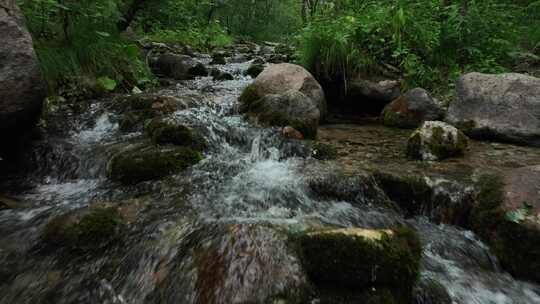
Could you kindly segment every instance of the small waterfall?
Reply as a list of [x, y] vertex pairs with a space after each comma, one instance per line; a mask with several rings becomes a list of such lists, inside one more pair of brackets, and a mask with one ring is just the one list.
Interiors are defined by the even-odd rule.
[[[160, 303], [260, 303], [288, 293], [307, 289], [308, 282], [298, 257], [289, 249], [285, 232], [324, 226], [343, 227], [384, 228], [400, 223], [408, 223], [416, 228], [424, 245], [421, 280], [433, 280], [443, 285], [456, 304], [525, 304], [540, 303], [540, 286], [518, 281], [501, 271], [488, 248], [471, 233], [454, 227], [434, 224], [423, 218], [406, 219], [399, 213], [385, 205], [386, 195], [368, 178], [341, 175], [336, 167], [310, 158], [310, 149], [302, 142], [283, 137], [277, 128], [258, 128], [236, 113], [237, 98], [250, 79], [242, 75], [250, 63], [233, 63], [218, 67], [233, 74], [235, 80], [217, 82], [208, 77], [179, 82], [156, 93], [164, 96], [189, 97], [198, 101], [197, 106], [172, 113], [166, 118], [199, 130], [209, 143], [204, 160], [191, 168], [160, 181], [144, 182], [134, 186], [122, 186], [107, 179], [107, 162], [114, 154], [143, 136], [140, 132], [125, 134], [118, 129], [119, 114], [111, 110], [111, 100], [94, 101], [88, 110], [76, 117], [65, 134], [51, 135], [48, 143], [36, 151], [40, 166], [27, 181], [29, 189], [13, 194], [26, 203], [23, 208], [0, 211], [0, 303], [117, 303], [121, 304]], [[121, 207], [130, 219], [130, 225], [123, 233], [121, 240], [102, 250], [72, 253], [44, 248], [41, 239], [46, 223], [57, 216], [89, 210], [95, 203]]]

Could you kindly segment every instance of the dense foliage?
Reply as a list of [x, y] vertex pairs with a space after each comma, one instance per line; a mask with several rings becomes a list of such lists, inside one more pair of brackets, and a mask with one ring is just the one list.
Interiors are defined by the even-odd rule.
[[458, 75], [465, 71], [476, 71], [492, 73], [505, 71], [517, 61], [526, 57], [537, 60], [540, 53], [540, 1], [485, 0], [481, 1], [469, 0], [389, 0], [385, 1], [363, 0], [337, 0], [328, 1], [315, 12], [312, 19], [302, 31], [300, 35], [300, 56], [302, 63], [316, 73], [318, 77], [341, 78], [347, 79], [358, 74], [377, 74], [390, 65], [400, 69], [409, 86], [421, 86], [432, 89], [452, 83]]
[[233, 42], [232, 37], [258, 41], [267, 40], [297, 43], [299, 61], [320, 78], [341, 79], [345, 81], [360, 74], [369, 75], [381, 74], [390, 69], [404, 78], [409, 86], [422, 86], [426, 88], [446, 90], [459, 74], [465, 71], [500, 72], [510, 69], [518, 61], [537, 61], [540, 54], [540, 1], [535, 0], [328, 0], [82, 0], [21, 0], [21, 5], [27, 18], [46, 77], [54, 91], [64, 87], [75, 79], [76, 83], [92, 82], [106, 90], [152, 84], [152, 76], [136, 42], [145, 39], [166, 42], [181, 42], [205, 51]]

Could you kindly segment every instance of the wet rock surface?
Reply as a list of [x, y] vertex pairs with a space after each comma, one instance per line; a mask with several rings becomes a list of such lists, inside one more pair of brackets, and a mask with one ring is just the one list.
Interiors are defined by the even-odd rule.
[[[409, 299], [430, 301], [450, 299], [456, 303], [488, 303], [495, 297], [501, 303], [537, 303], [540, 298], [540, 286], [513, 279], [505, 270], [509, 264], [490, 254], [492, 242], [478, 230], [474, 233], [449, 224], [465, 227], [477, 206], [476, 176], [483, 172], [503, 172], [513, 167], [537, 164], [539, 156], [535, 148], [472, 141], [464, 157], [429, 163], [409, 160], [404, 152], [410, 131], [386, 128], [376, 124], [352, 125], [329, 125], [319, 127], [318, 141], [302, 140], [284, 133], [282, 127], [259, 127], [239, 113], [238, 97], [253, 80], [245, 72], [253, 62], [234, 63], [230, 59], [241, 52], [247, 57], [262, 55], [262, 46], [243, 44], [227, 48], [227, 64], [215, 67], [234, 76], [234, 80], [218, 81], [208, 75], [180, 81], [167, 80], [168, 86], [143, 94], [89, 101], [54, 113], [57, 126], [52, 125], [36, 156], [39, 165], [31, 175], [0, 182], [0, 195], [22, 203], [14, 208], [0, 208], [0, 303], [380, 303], [401, 303]], [[372, 242], [392, 249], [376, 255], [376, 267], [368, 270], [357, 250], [349, 250], [308, 250], [312, 255], [350, 271], [344, 278], [332, 268], [310, 267], [310, 259], [302, 256], [295, 235], [328, 230], [349, 231], [392, 231], [393, 236]], [[142, 171], [148, 163], [137, 161], [147, 154], [162, 156], [178, 149], [194, 149], [204, 157], [187, 168], [176, 168], [166, 161], [158, 176], [122, 183], [110, 178], [109, 165], [114, 158], [138, 163], [129, 169]], [[364, 238], [344, 235], [307, 240], [310, 247], [348, 241], [352, 247], [367, 243]], [[150, 117], [139, 119], [132, 130], [122, 130], [122, 120], [132, 112], [153, 109]], [[397, 227], [415, 231], [415, 238], [394, 238]], [[396, 284], [396, 277], [382, 275], [381, 269], [406, 276], [405, 284]], [[415, 266], [407, 269], [399, 257], [417, 257]], [[374, 281], [357, 275], [371, 270], [378, 274]], [[196, 60], [208, 65], [211, 56], [201, 55]], [[362, 291], [349, 283], [359, 281], [366, 283]], [[340, 278], [341, 285], [328, 284], [328, 278]], [[204, 149], [198, 144], [202, 137], [206, 143]], [[324, 268], [330, 276], [317, 275]]]

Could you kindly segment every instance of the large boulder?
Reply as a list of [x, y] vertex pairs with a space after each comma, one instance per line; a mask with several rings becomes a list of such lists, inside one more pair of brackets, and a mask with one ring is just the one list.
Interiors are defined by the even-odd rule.
[[534, 146], [540, 146], [540, 78], [514, 73], [495, 75], [476, 73], [471, 73], [463, 76], [457, 81], [457, 99], [450, 105], [447, 117], [447, 121], [457, 126], [470, 136], [483, 139], [492, 139]]
[[0, 137], [2, 144], [0, 150], [6, 147], [5, 141], [10, 137], [15, 138], [20, 134], [32, 128], [39, 117], [46, 94], [46, 86], [41, 74], [37, 57], [33, 47], [32, 39], [25, 26], [24, 18], [13, 0], [0, 0], [0, 34], [2, 42], [0, 46]]
[[208, 76], [208, 69], [201, 63], [187, 55], [179, 55], [171, 53], [167, 53], [159, 56], [152, 64], [152, 70], [157, 74], [164, 77], [168, 77], [180, 80], [185, 80], [192, 79], [198, 76]]
[[468, 139], [463, 133], [451, 125], [438, 121], [426, 121], [420, 128], [413, 132], [408, 141], [407, 146], [407, 154], [410, 158], [428, 161], [435, 161], [442, 160], [449, 157], [461, 155], [463, 154], [468, 144]]
[[254, 119], [257, 123], [268, 126], [279, 126], [284, 127], [289, 126], [301, 132], [304, 137], [311, 139], [315, 138], [320, 119], [320, 111], [310, 98], [300, 91], [290, 90], [281, 94], [269, 94], [257, 99], [249, 99], [252, 88], [248, 87], [245, 93], [240, 97], [241, 107], [241, 112], [246, 113], [249, 117]]
[[282, 94], [290, 90], [301, 92], [318, 108], [320, 114], [324, 119], [327, 109], [325, 95], [321, 86], [307, 70], [300, 66], [286, 63], [274, 64], [266, 68], [263, 72], [259, 74], [254, 82], [251, 86], [254, 94], [260, 98], [270, 94]]
[[415, 128], [421, 125], [425, 121], [430, 121], [439, 120], [442, 116], [444, 112], [440, 105], [431, 97], [427, 91], [421, 88], [416, 88], [399, 97], [385, 107], [381, 115], [381, 119], [384, 125], [392, 127], [407, 128]]
[[481, 177], [478, 183], [479, 192], [471, 223], [473, 229], [489, 243], [492, 252], [496, 255], [504, 269], [519, 278], [540, 283], [540, 196], [538, 192], [540, 183], [540, 166], [531, 166], [515, 169], [505, 173], [502, 177], [486, 176]]

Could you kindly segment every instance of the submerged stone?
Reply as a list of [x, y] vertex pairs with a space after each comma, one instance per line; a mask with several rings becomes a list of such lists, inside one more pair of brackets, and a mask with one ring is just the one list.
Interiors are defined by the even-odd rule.
[[412, 290], [418, 278], [419, 272], [419, 262], [421, 255], [421, 245], [414, 231], [405, 227], [389, 230], [376, 230], [356, 228], [326, 230], [302, 233], [297, 239], [304, 267], [310, 278], [318, 288], [328, 289], [341, 288], [349, 289], [360, 293], [371, 290], [388, 290], [394, 298], [395, 303], [409, 303], [412, 294]]
[[110, 178], [125, 184], [134, 184], [145, 181], [161, 178], [185, 169], [194, 164], [198, 163], [202, 158], [201, 153], [190, 148], [184, 147], [151, 147], [136, 148], [118, 153], [108, 162], [108, 174]]
[[407, 146], [407, 154], [410, 158], [428, 161], [436, 161], [455, 156], [463, 155], [468, 144], [468, 139], [463, 133], [454, 127], [443, 122], [435, 121], [426, 121], [420, 128], [413, 132], [408, 141]]
[[116, 208], [96, 208], [81, 216], [73, 213], [60, 216], [53, 219], [47, 223], [42, 235], [42, 239], [49, 245], [72, 248], [87, 249], [96, 249], [106, 245], [117, 236], [122, 225], [122, 219]]

